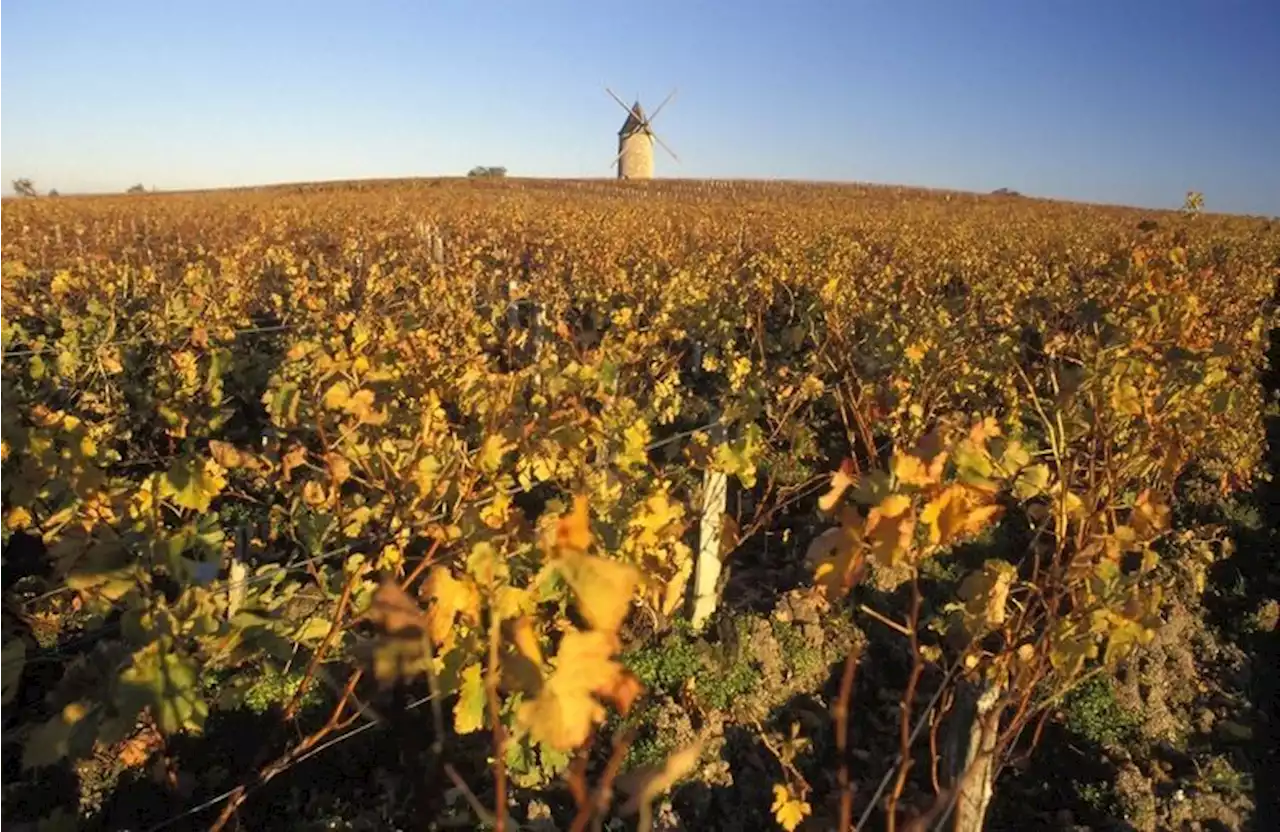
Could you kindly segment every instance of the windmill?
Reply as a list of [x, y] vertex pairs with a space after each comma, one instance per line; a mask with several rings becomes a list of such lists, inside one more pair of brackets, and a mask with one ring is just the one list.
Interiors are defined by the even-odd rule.
[[675, 95], [674, 89], [650, 115], [646, 116], [638, 100], [629, 107], [615, 94], [606, 87], [606, 91], [627, 113], [627, 118], [619, 132], [618, 154], [611, 164], [617, 164], [617, 179], [649, 179], [653, 177], [653, 144], [655, 140], [678, 163], [678, 157], [652, 129], [652, 121]]

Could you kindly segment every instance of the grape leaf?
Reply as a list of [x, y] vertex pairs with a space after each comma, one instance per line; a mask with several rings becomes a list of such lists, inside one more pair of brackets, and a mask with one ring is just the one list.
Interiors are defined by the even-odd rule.
[[165, 476], [162, 487], [162, 496], [170, 499], [178, 506], [199, 512], [207, 512], [214, 497], [218, 495], [226, 484], [223, 468], [214, 461], [195, 458], [185, 461], [179, 460], [170, 467]]
[[555, 661], [555, 669], [534, 699], [522, 703], [518, 711], [518, 720], [536, 740], [561, 751], [569, 751], [583, 745], [595, 725], [603, 721], [606, 713], [600, 699], [612, 701], [625, 711], [640, 689], [640, 684], [630, 672], [612, 658], [619, 648], [618, 638], [610, 632], [569, 630], [562, 639]]
[[579, 609], [592, 628], [610, 633], [616, 632], [628, 613], [631, 601], [640, 576], [636, 568], [620, 561], [590, 555], [579, 554], [560, 560], [558, 569], [574, 591]]
[[459, 697], [454, 709], [455, 729], [460, 734], [466, 734], [479, 730], [483, 727], [487, 700], [480, 664], [471, 664], [462, 671]]
[[793, 832], [811, 812], [810, 804], [794, 794], [788, 786], [776, 783], [773, 788], [774, 800], [771, 809], [779, 825], [788, 832]]

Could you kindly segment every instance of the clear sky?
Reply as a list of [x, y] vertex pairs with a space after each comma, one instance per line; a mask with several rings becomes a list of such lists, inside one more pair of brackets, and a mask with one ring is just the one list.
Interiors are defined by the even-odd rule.
[[680, 88], [654, 126], [681, 157], [678, 165], [658, 149], [657, 176], [851, 180], [979, 190], [1009, 187], [1032, 195], [1176, 208], [1189, 188], [1204, 192], [1208, 210], [1280, 215], [1280, 0], [720, 0], [501, 0], [276, 0], [192, 2], [181, 0], [11, 0], [4, 5], [0, 61], [3, 182], [29, 176], [41, 190], [120, 191], [137, 182], [163, 189], [370, 177], [458, 175], [475, 165], [504, 165], [513, 176], [608, 176], [623, 113], [602, 88], [653, 106], [676, 86]]

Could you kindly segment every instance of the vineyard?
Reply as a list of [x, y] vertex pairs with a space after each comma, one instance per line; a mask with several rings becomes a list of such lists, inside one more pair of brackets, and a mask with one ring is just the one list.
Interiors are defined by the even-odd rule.
[[1278, 569], [1273, 483], [1276, 379], [1268, 364], [1280, 273], [1280, 225], [1188, 210], [1157, 212], [904, 189], [771, 183], [439, 181], [6, 201], [3, 210], [4, 826], [19, 829], [1072, 829], [1262, 829], [1276, 728]]

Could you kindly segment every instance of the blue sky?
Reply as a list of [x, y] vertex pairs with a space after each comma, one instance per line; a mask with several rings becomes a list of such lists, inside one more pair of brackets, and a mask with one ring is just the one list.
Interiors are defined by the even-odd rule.
[[679, 94], [654, 123], [682, 164], [657, 151], [658, 176], [851, 180], [979, 190], [1010, 187], [1032, 195], [1176, 208], [1189, 188], [1201, 190], [1210, 210], [1280, 215], [1280, 2], [1269, 0], [848, 0], [841, 2], [534, 0], [217, 2], [16, 0], [5, 4], [0, 49], [0, 159], [5, 186], [20, 175], [65, 192], [120, 191], [134, 183], [175, 188], [367, 177], [457, 175], [478, 164], [507, 166], [512, 175], [607, 177], [623, 113], [602, 87], [653, 106], [675, 86]]

